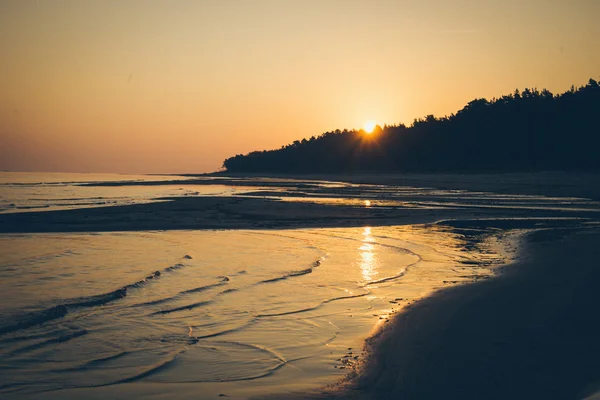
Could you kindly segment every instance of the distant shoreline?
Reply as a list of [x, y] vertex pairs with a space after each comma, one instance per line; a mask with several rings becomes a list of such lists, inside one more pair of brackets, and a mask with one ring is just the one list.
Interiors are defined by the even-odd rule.
[[[578, 217], [599, 218], [600, 210], [594, 206], [592, 211], [565, 210], [553, 211], [532, 209], [522, 210], [506, 208], [460, 208], [360, 207], [348, 205], [282, 201], [269, 197], [267, 192], [254, 192], [247, 195], [226, 197], [185, 197], [158, 199], [153, 203], [68, 210], [0, 214], [0, 233], [114, 231], [189, 229], [275, 229], [396, 225], [437, 222], [444, 219]], [[382, 185], [391, 192], [400, 187], [425, 187], [455, 191], [466, 190], [473, 194], [484, 192], [557, 198], [556, 203], [573, 203], [573, 197], [595, 199], [600, 199], [600, 174], [579, 175], [565, 172], [559, 173], [544, 172], [536, 174], [466, 175], [448, 174], [436, 175], [411, 174], [313, 175], [307, 176], [277, 175], [263, 176], [235, 175], [233, 179], [215, 176], [211, 179], [192, 180], [189, 184], [220, 184], [259, 187], [291, 188], [315, 199], [324, 196], [335, 198], [377, 199], [377, 195], [364, 197], [361, 187], [321, 188], [315, 185], [315, 181], [341, 182]], [[98, 182], [91, 186], [182, 185], [180, 181], [117, 182]], [[284, 197], [296, 192], [278, 194]]]
[[[421, 187], [432, 187], [442, 189], [452, 189], [528, 195], [537, 195], [567, 197], [580, 197], [600, 200], [600, 172], [562, 171], [503, 172], [481, 172], [467, 171], [462, 173], [458, 172], [444, 173], [364, 173], [316, 174], [236, 173], [218, 172], [201, 175], [206, 177], [261, 178], [338, 181], [342, 182]], [[183, 174], [182, 176], [196, 176], [191, 174]]]
[[[337, 181], [341, 182], [423, 187], [433, 187], [441, 189], [452, 189], [528, 195], [538, 195], [568, 197], [579, 197], [600, 200], [600, 172], [586, 171], [544, 170], [540, 171], [519, 172], [507, 171], [483, 172], [470, 171], [442, 173], [329, 173], [296, 174], [290, 173], [232, 173], [225, 171], [197, 174], [190, 173], [174, 174], [167, 175], [192, 178], [190, 182], [200, 184], [209, 184], [205, 179], [210, 178], [213, 184], [228, 178], [241, 179], [289, 179], [303, 181], [310, 180]], [[139, 185], [159, 184], [162, 182], [135, 182]], [[229, 181], [229, 184], [244, 184], [243, 180], [237, 183]], [[172, 183], [181, 183], [180, 179]]]

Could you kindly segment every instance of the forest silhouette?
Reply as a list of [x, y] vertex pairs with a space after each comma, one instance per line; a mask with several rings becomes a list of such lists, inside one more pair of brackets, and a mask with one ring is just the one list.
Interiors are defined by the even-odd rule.
[[275, 150], [254, 151], [244, 155], [240, 154], [225, 160], [223, 166], [228, 172], [309, 173], [376, 172], [437, 172], [569, 170], [600, 170], [600, 84], [591, 78], [587, 85], [556, 95], [547, 90], [527, 89], [490, 100], [481, 98], [471, 101], [455, 114], [439, 118], [431, 115], [416, 120], [409, 127], [403, 124], [379, 126], [368, 136], [363, 130], [338, 130], [324, 133], [317, 137], [299, 140]]

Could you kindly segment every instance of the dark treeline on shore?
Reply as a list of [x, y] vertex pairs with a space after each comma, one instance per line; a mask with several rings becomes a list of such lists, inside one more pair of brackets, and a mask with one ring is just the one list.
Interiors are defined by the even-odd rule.
[[285, 172], [289, 173], [380, 172], [489, 171], [564, 170], [600, 170], [600, 84], [591, 78], [587, 85], [556, 95], [546, 90], [528, 89], [490, 100], [476, 98], [455, 114], [440, 118], [429, 115], [422, 119], [416, 119], [411, 126], [397, 125], [378, 127], [369, 136], [362, 130], [338, 130], [292, 143], [277, 150], [255, 151], [245, 155], [238, 155], [224, 160], [223, 167], [229, 172]]

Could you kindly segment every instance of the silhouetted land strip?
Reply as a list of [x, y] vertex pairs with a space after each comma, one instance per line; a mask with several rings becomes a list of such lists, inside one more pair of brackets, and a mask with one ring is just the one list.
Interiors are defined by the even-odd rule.
[[245, 155], [240, 154], [225, 160], [223, 166], [228, 172], [299, 173], [396, 172], [485, 171], [600, 170], [600, 158], [597, 153], [600, 143], [600, 120], [597, 113], [600, 108], [600, 85], [591, 78], [586, 85], [555, 96], [547, 90], [527, 89], [492, 100], [475, 99], [455, 114], [440, 118], [429, 115], [423, 119], [416, 119], [411, 126], [398, 125], [379, 127], [371, 136], [356, 130], [338, 130], [324, 133], [318, 137], [300, 140], [276, 150], [251, 152]]

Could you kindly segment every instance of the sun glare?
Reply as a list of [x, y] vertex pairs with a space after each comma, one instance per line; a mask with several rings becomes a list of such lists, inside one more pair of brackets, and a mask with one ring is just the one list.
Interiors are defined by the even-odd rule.
[[374, 130], [376, 126], [376, 122], [372, 121], [368, 121], [364, 124], [363, 129], [367, 134], [368, 134], [372, 133]]

